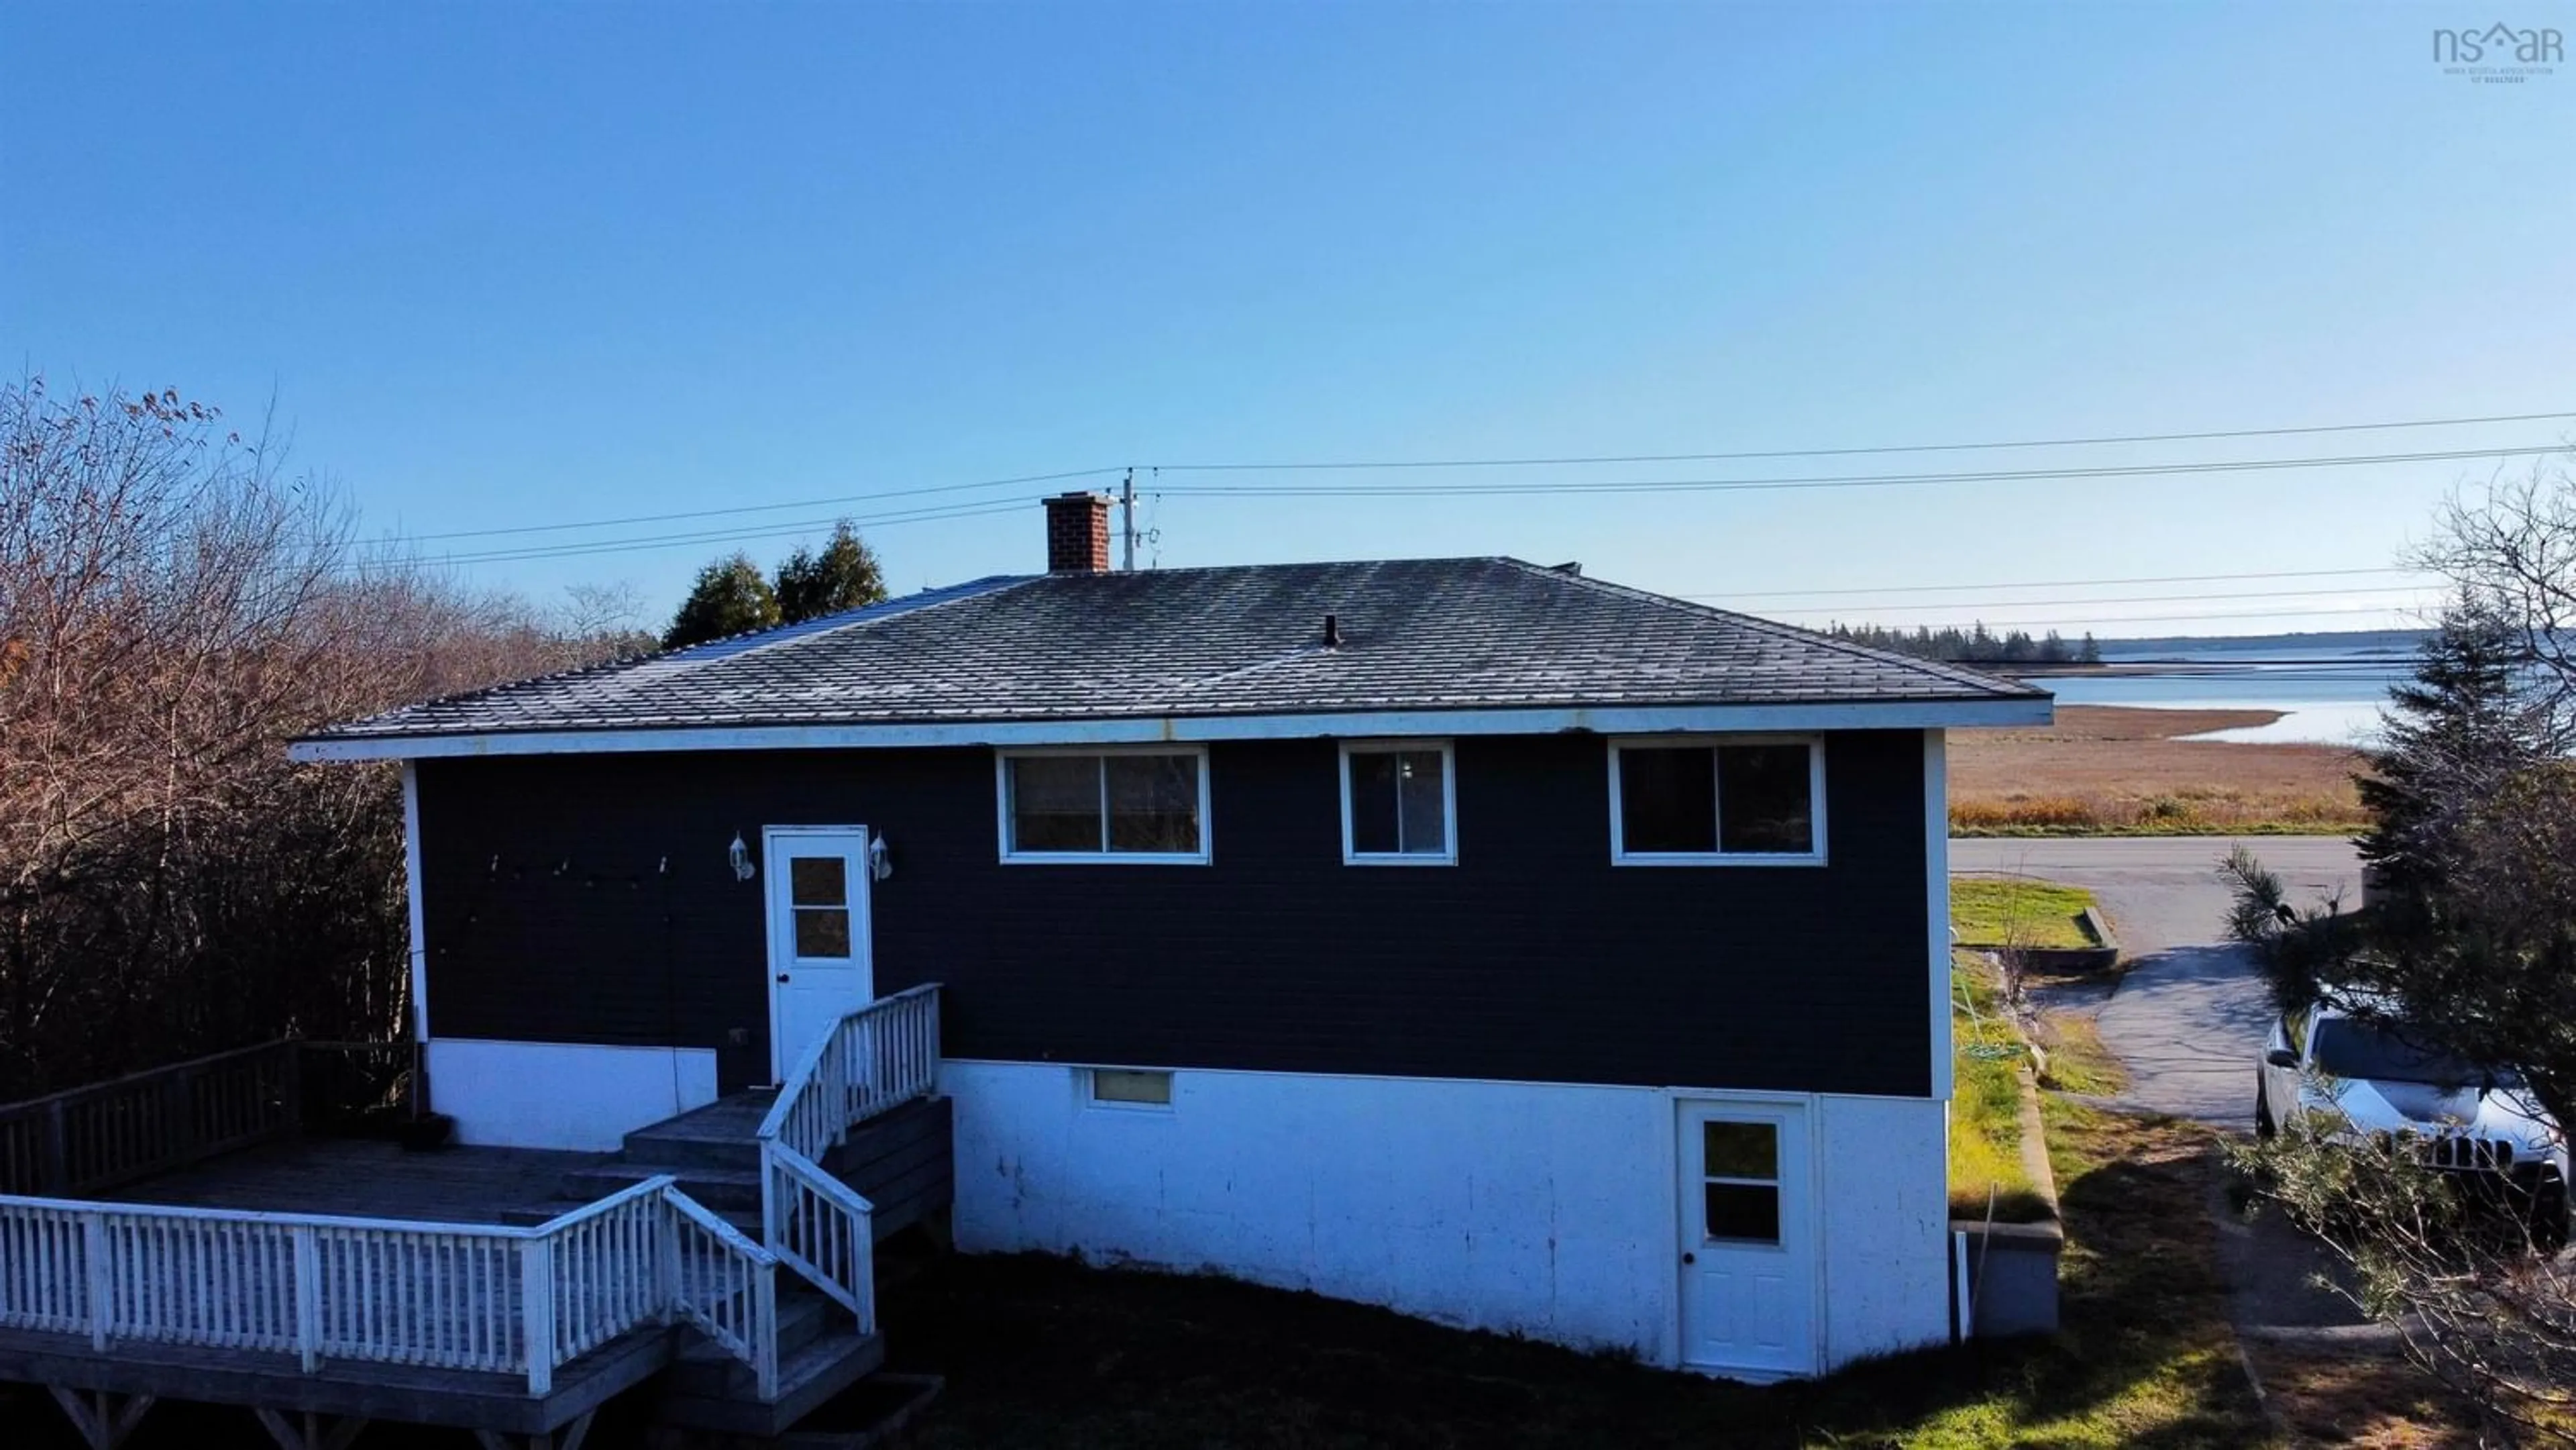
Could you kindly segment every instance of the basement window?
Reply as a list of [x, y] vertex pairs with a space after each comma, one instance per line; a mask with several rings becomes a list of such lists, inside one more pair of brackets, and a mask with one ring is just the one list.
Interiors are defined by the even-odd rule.
[[1005, 752], [997, 758], [1002, 859], [1007, 862], [1207, 863], [1208, 782], [1204, 751], [1151, 748], [1138, 750]]
[[1609, 757], [1613, 863], [1628, 865], [1778, 864], [1817, 865], [1824, 863], [1824, 751], [1821, 739], [1743, 738], [1615, 741]]
[[1451, 745], [1444, 741], [1345, 743], [1341, 752], [1343, 795], [1344, 860], [1346, 864], [1456, 864], [1454, 771]]
[[1088, 1071], [1090, 1100], [1094, 1105], [1127, 1108], [1170, 1108], [1172, 1101], [1172, 1073], [1168, 1071], [1096, 1068]]

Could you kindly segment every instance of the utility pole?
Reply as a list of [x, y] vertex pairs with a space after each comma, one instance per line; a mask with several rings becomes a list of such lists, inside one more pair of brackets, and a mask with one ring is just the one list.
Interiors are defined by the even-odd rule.
[[1134, 470], [1131, 466], [1126, 471], [1121, 493], [1123, 557], [1122, 569], [1126, 572], [1134, 572], [1137, 535], [1135, 511]]

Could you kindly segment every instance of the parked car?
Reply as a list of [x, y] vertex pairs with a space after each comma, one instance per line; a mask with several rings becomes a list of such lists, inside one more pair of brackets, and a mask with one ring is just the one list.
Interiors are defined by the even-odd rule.
[[2527, 1210], [2537, 1238], [2553, 1248], [2567, 1236], [2569, 1155], [2565, 1134], [2512, 1070], [2470, 1063], [2417, 1041], [2402, 1023], [2331, 997], [2275, 1020], [2258, 1073], [2256, 1129], [2266, 1139], [2295, 1121], [2330, 1138], [2345, 1141], [2418, 1141], [2425, 1161], [2439, 1170], [2513, 1189], [2511, 1200]]

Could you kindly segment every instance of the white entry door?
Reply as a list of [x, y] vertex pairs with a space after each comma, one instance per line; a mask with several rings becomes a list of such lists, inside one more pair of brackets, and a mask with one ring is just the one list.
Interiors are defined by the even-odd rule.
[[1761, 1376], [1815, 1372], [1816, 1243], [1805, 1110], [1797, 1107], [1685, 1101], [1679, 1107], [1681, 1329], [1685, 1364]]
[[763, 832], [771, 1012], [772, 1081], [783, 1080], [808, 1046], [848, 1012], [873, 1000], [868, 899], [868, 833], [865, 827], [770, 827]]

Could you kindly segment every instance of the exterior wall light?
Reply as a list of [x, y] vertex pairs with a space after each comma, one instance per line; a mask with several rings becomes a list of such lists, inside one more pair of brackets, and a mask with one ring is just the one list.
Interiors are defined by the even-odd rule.
[[756, 869], [747, 846], [741, 834], [737, 832], [729, 847], [729, 860], [737, 881], [749, 881], [756, 875]]
[[891, 877], [894, 870], [883, 835], [872, 835], [867, 852], [868, 865], [872, 881], [881, 882]]

